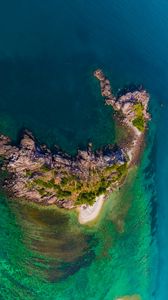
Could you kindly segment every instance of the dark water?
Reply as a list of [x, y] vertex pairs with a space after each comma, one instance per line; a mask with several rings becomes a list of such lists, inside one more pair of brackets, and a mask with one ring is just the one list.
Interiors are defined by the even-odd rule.
[[[29, 127], [41, 141], [52, 145], [57, 143], [68, 152], [75, 152], [78, 146], [85, 147], [91, 139], [96, 148], [113, 141], [115, 136], [111, 109], [104, 106], [99, 93], [98, 84], [92, 75], [95, 68], [102, 67], [109, 77], [115, 90], [127, 83], [142, 83], [151, 93], [151, 110], [153, 114], [144, 156], [139, 170], [120, 195], [115, 195], [105, 208], [99, 225], [92, 228], [78, 226], [75, 216], [61, 215], [57, 212], [39, 211], [35, 208], [22, 207], [10, 202], [2, 195], [0, 205], [1, 209], [0, 238], [1, 245], [0, 252], [1, 265], [0, 272], [0, 294], [2, 299], [111, 299], [130, 294], [139, 294], [145, 300], [154, 299], [161, 300], [166, 299], [167, 293], [168, 268], [166, 259], [168, 248], [166, 236], [168, 207], [167, 202], [167, 140], [167, 100], [168, 58], [167, 54], [168, 36], [167, 1], [100, 0], [28, 1], [16, 1], [7, 0], [0, 4], [0, 130], [16, 139], [20, 127]], [[114, 207], [116, 197], [121, 205]], [[124, 225], [124, 233], [118, 231]]]

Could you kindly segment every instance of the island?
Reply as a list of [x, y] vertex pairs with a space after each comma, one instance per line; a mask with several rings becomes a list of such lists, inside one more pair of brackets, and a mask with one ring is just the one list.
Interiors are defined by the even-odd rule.
[[1, 170], [6, 173], [3, 185], [4, 188], [13, 199], [22, 199], [42, 205], [54, 205], [60, 208], [69, 209], [77, 209], [79, 222], [83, 224], [91, 221], [97, 217], [105, 200], [111, 192], [120, 187], [124, 182], [130, 168], [138, 162], [139, 156], [143, 147], [145, 132], [147, 127], [147, 123], [150, 118], [148, 111], [149, 94], [140, 86], [129, 89], [120, 90], [116, 95], [113, 94], [110, 82], [101, 69], [94, 71], [94, 75], [100, 84], [101, 94], [104, 99], [106, 105], [110, 105], [114, 111], [114, 117], [119, 127], [121, 127], [124, 133], [123, 137], [118, 144], [111, 145], [107, 145], [97, 151], [93, 151], [91, 142], [88, 146], [86, 150], [78, 150], [77, 156], [71, 156], [56, 147], [54, 153], [45, 145], [40, 145], [31, 132], [27, 130], [24, 130], [20, 139], [19, 144], [14, 144], [9, 137], [2, 134], [0, 137], [0, 146]]

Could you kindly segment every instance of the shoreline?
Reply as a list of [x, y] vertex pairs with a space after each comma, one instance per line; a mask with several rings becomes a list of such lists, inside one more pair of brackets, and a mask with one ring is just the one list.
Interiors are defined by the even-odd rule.
[[116, 113], [116, 117], [119, 121], [119, 125], [125, 132], [126, 136], [120, 142], [116, 141], [115, 145], [106, 145], [97, 151], [93, 151], [92, 143], [89, 143], [87, 150], [78, 150], [77, 155], [73, 157], [63, 152], [58, 146], [54, 153], [44, 145], [39, 144], [30, 131], [26, 130], [24, 131], [19, 144], [14, 145], [8, 136], [0, 135], [0, 144], [1, 170], [6, 171], [7, 175], [3, 185], [13, 198], [19, 199], [23, 198], [28, 201], [32, 202], [45, 206], [54, 205], [60, 208], [64, 208], [68, 210], [77, 210], [79, 224], [85, 224], [91, 222], [97, 218], [102, 208], [104, 201], [112, 191], [118, 188], [124, 183], [131, 168], [138, 163], [143, 148], [147, 122], [150, 118], [148, 111], [149, 96], [146, 90], [137, 88], [133, 91], [129, 91], [119, 96], [114, 96], [112, 90], [110, 82], [101, 70], [99, 69], [94, 72], [94, 76], [99, 80], [100, 84], [101, 94], [104, 99], [106, 105], [112, 106]]
[[116, 298], [116, 300], [141, 300], [141, 297], [140, 296], [135, 294], [135, 295], [124, 296], [122, 297]]
[[[124, 151], [128, 155], [129, 159], [128, 164], [128, 173], [132, 168], [133, 166], [137, 164], [140, 158], [144, 145], [145, 137], [145, 133], [146, 129], [145, 128], [144, 132], [139, 131], [136, 127], [134, 127], [130, 121], [129, 121], [125, 123], [126, 129], [131, 131], [132, 140], [132, 144], [131, 142], [128, 148], [128, 146], [123, 147]], [[106, 196], [102, 194], [102, 198], [101, 196], [96, 198], [97, 199], [93, 206], [85, 206], [85, 208], [81, 207], [77, 209], [78, 213], [78, 220], [80, 224], [85, 224], [94, 221], [99, 215], [103, 206]], [[101, 70], [97, 70], [96, 72], [95, 70], [94, 76], [100, 81], [101, 93], [104, 98], [105, 96], [105, 100], [106, 104], [116, 108], [116, 112], [119, 108], [116, 105], [116, 100], [112, 92], [109, 80], [105, 77]], [[150, 119], [150, 115], [146, 112], [147, 106], [145, 102], [145, 106], [146, 120]], [[122, 126], [122, 123], [119, 125]]]
[[93, 206], [89, 206], [83, 205], [78, 208], [77, 207], [78, 216], [78, 220], [80, 224], [84, 224], [89, 223], [95, 220], [99, 215], [103, 206], [106, 197], [104, 196], [106, 195], [101, 195], [98, 197], [96, 197], [96, 200]]
[[[103, 207], [104, 202], [106, 201], [107, 197], [106, 195], [102, 195], [98, 197], [97, 196], [95, 203], [94, 202], [93, 206], [85, 205], [81, 206], [76, 209], [78, 213], [78, 220], [80, 224], [85, 224], [90, 223], [96, 220], [99, 216]], [[140, 158], [140, 156], [143, 150], [143, 148], [145, 136], [146, 135], [143, 134], [139, 135], [134, 146], [126, 153], [129, 155], [129, 151], [130, 151], [130, 160], [129, 164], [128, 173], [134, 168], [134, 167], [138, 162]], [[122, 187], [125, 183], [126, 180], [128, 176], [128, 174], [127, 173], [127, 175], [123, 183], [120, 184], [119, 187]]]

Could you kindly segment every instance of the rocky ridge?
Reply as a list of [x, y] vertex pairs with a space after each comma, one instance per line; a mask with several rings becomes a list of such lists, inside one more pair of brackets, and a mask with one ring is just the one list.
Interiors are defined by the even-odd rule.
[[70, 209], [84, 204], [93, 205], [96, 198], [101, 195], [107, 195], [123, 181], [127, 173], [129, 164], [133, 162], [133, 158], [135, 153], [142, 142], [147, 122], [150, 118], [147, 111], [149, 96], [145, 90], [137, 90], [133, 92], [129, 92], [117, 98], [113, 95], [110, 83], [101, 70], [96, 70], [93, 75], [100, 81], [101, 93], [105, 99], [105, 103], [112, 106], [115, 111], [121, 115], [121, 123], [126, 129], [130, 129], [132, 136], [131, 142], [122, 148], [116, 145], [108, 145], [99, 151], [93, 152], [91, 143], [86, 151], [78, 150], [76, 157], [72, 157], [58, 149], [53, 153], [45, 146], [38, 143], [30, 131], [25, 130], [20, 140], [19, 145], [13, 145], [10, 139], [2, 134], [0, 137], [0, 155], [2, 159], [1, 166], [2, 170], [6, 170], [8, 175], [4, 183], [5, 189], [9, 192], [12, 197], [21, 198], [44, 205], [49, 205], [54, 204], [58, 206]]

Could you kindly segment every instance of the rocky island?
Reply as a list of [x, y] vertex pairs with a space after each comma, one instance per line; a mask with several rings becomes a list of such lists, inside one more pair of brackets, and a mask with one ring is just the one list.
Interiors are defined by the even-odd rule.
[[105, 100], [105, 104], [112, 106], [115, 113], [116, 120], [125, 132], [125, 138], [117, 145], [108, 145], [97, 151], [92, 151], [92, 144], [89, 144], [86, 151], [78, 150], [77, 156], [73, 157], [65, 153], [58, 148], [53, 154], [45, 145], [40, 145], [32, 134], [32, 133], [25, 129], [18, 145], [13, 144], [9, 137], [2, 135], [0, 137], [0, 147], [1, 169], [7, 173], [3, 186], [12, 198], [18, 198], [44, 205], [55, 205], [61, 208], [70, 209], [77, 209], [79, 213], [79, 223], [85, 223], [91, 221], [98, 215], [104, 201], [112, 191], [121, 185], [124, 181], [127, 175], [129, 168], [137, 162], [143, 143], [145, 131], [147, 127], [147, 122], [150, 118], [148, 111], [149, 94], [141, 87], [131, 90], [123, 90], [114, 97], [110, 83], [100, 68], [94, 72], [94, 76], [98, 79], [100, 83], [101, 93]]

